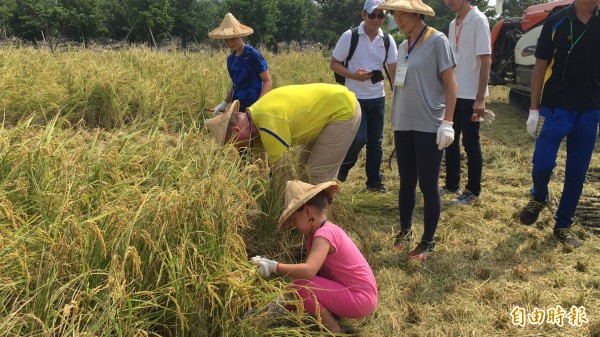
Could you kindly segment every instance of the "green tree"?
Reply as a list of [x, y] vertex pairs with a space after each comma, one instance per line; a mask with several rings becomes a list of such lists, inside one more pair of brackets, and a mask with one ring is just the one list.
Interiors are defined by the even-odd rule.
[[201, 11], [200, 3], [195, 0], [171, 0], [170, 11], [170, 15], [174, 18], [173, 28], [171, 32], [174, 36], [179, 36], [181, 39], [182, 47], [186, 49], [188, 40], [192, 39], [195, 34], [196, 29], [200, 24], [200, 9]]
[[215, 0], [171, 0], [171, 5], [170, 14], [174, 20], [172, 34], [181, 38], [182, 48], [187, 48], [188, 41], [202, 41], [207, 39], [207, 32], [216, 27], [208, 26], [215, 22], [219, 22], [222, 18], [219, 1]]
[[318, 27], [320, 32], [318, 38], [322, 42], [331, 47], [335, 45], [341, 34], [352, 27], [358, 26], [362, 20], [360, 13], [362, 11], [364, 4], [364, 0], [316, 0], [315, 2], [320, 6], [320, 15]]
[[173, 26], [173, 19], [169, 14], [169, 9], [170, 5], [168, 0], [125, 0], [125, 8], [128, 15], [129, 33], [125, 36], [131, 41], [144, 41], [151, 45], [163, 38], [170, 32]]
[[33, 42], [34, 45], [37, 45], [36, 40], [49, 39], [56, 34], [55, 15], [55, 9], [57, 5], [56, 1], [50, 0], [23, 0], [14, 7], [9, 20], [13, 32], [18, 36], [22, 38]]
[[[268, 46], [274, 44], [274, 37], [277, 32], [277, 20], [280, 15], [280, 11], [278, 7], [279, 0], [225, 0], [226, 7], [236, 18], [240, 22], [253, 28], [255, 33], [246, 38], [254, 45], [264, 44]], [[285, 2], [290, 0], [281, 0]], [[219, 22], [214, 27], [218, 26]]]
[[127, 12], [127, 8], [124, 0], [102, 0], [101, 6], [101, 10], [105, 19], [107, 30], [108, 38], [119, 40], [124, 40], [130, 30], [131, 24]]
[[0, 34], [3, 34], [4, 36], [8, 36], [12, 34], [12, 28], [10, 25], [10, 18], [12, 15], [16, 8], [16, 4], [15, 0], [0, 0]]
[[[279, 10], [281, 14], [277, 21], [277, 31], [274, 38], [278, 41], [301, 41], [310, 38], [312, 31], [310, 24], [311, 24], [311, 16], [318, 15], [318, 6], [311, 0], [288, 0], [279, 2]], [[316, 22], [316, 20], [312, 20], [312, 22]]]
[[81, 42], [87, 47], [90, 39], [107, 33], [106, 21], [100, 7], [100, 0], [59, 0], [59, 5], [55, 9], [55, 17], [60, 27], [61, 34], [73, 40]]

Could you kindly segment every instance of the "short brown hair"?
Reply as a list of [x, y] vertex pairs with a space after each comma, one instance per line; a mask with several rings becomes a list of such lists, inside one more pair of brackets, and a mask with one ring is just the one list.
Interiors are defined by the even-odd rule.
[[231, 115], [227, 128], [226, 137], [226, 141], [230, 140], [233, 135], [233, 130], [232, 132], [233, 127], [237, 126], [240, 120], [240, 116], [239, 118], [240, 113], [235, 112]]

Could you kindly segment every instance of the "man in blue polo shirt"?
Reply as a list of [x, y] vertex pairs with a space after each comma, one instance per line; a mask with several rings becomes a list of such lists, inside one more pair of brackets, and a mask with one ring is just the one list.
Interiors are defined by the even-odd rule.
[[521, 212], [520, 221], [527, 226], [536, 222], [541, 211], [548, 203], [548, 184], [555, 166], [558, 149], [563, 138], [567, 137], [567, 156], [563, 191], [555, 217], [554, 236], [561, 242], [577, 248], [582, 244], [571, 230], [573, 219], [582, 190], [596, 140], [600, 118], [600, 6], [597, 0], [576, 0], [570, 6], [550, 17], [543, 26], [535, 54], [536, 60], [531, 80], [531, 103], [527, 127], [528, 133], [535, 139], [540, 115], [544, 116], [544, 123], [537, 139], [532, 162], [533, 166], [532, 170], [533, 186], [531, 199]]

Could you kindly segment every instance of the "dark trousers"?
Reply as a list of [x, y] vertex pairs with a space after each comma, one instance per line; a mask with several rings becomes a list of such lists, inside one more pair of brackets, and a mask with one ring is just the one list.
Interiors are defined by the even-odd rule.
[[367, 179], [366, 183], [367, 187], [377, 187], [382, 184], [382, 174], [380, 170], [382, 161], [383, 153], [382, 146], [385, 111], [385, 97], [374, 99], [357, 99], [362, 109], [362, 116], [361, 123], [352, 144], [349, 149], [343, 161], [338, 174], [338, 180], [345, 181], [350, 170], [356, 163], [361, 150], [366, 144], [366, 153], [365, 168]]
[[467, 183], [465, 188], [470, 191], [476, 196], [479, 196], [481, 192], [481, 186], [482, 168], [483, 162], [479, 135], [480, 123], [471, 121], [471, 117], [473, 113], [473, 106], [474, 100], [466, 99], [457, 99], [453, 120], [453, 128], [455, 132], [453, 143], [446, 149], [446, 182], [445, 187], [449, 190], [457, 190], [460, 186], [460, 177], [461, 169], [460, 150], [461, 134], [462, 136], [462, 145], [464, 146], [467, 157]]
[[548, 199], [548, 186], [553, 170], [556, 165], [556, 160], [559, 147], [563, 138], [567, 137], [566, 159], [564, 185], [556, 216], [555, 228], [563, 228], [571, 226], [583, 187], [584, 182], [595, 145], [600, 119], [600, 109], [589, 111], [566, 110], [557, 108], [552, 109], [541, 106], [540, 113], [544, 118], [544, 123], [537, 139], [532, 161], [533, 196], [535, 200], [542, 202]]
[[395, 131], [394, 135], [400, 184], [398, 200], [401, 230], [406, 231], [411, 229], [413, 215], [416, 203], [416, 186], [418, 182], [424, 201], [424, 232], [421, 240], [433, 242], [441, 211], [441, 199], [438, 185], [443, 151], [438, 150], [436, 143], [436, 134], [432, 133], [413, 131]]

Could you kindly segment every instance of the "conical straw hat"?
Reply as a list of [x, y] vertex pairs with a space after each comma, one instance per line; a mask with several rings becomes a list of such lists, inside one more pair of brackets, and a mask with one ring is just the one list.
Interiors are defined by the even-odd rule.
[[332, 197], [337, 193], [338, 187], [337, 182], [333, 181], [324, 182], [317, 185], [310, 184], [297, 180], [292, 181], [288, 181], [286, 187], [286, 208], [282, 213], [278, 221], [278, 230], [283, 230], [289, 228], [292, 224], [289, 218], [292, 214], [308, 201], [320, 192], [324, 190]]
[[228, 126], [231, 116], [234, 112], [238, 112], [239, 108], [239, 101], [235, 100], [234, 102], [230, 104], [228, 109], [223, 113], [206, 121], [205, 125], [208, 129], [213, 135], [220, 146], [225, 144]]
[[249, 35], [253, 33], [253, 29], [247, 26], [240, 23], [231, 13], [227, 13], [221, 23], [219, 27], [213, 30], [208, 34], [209, 38], [214, 39], [225, 39], [245, 36]]
[[421, 14], [434, 17], [435, 13], [433, 9], [429, 6], [425, 4], [422, 0], [390, 0], [392, 1], [387, 1], [377, 7], [377, 9], [397, 11], [412, 13]]

